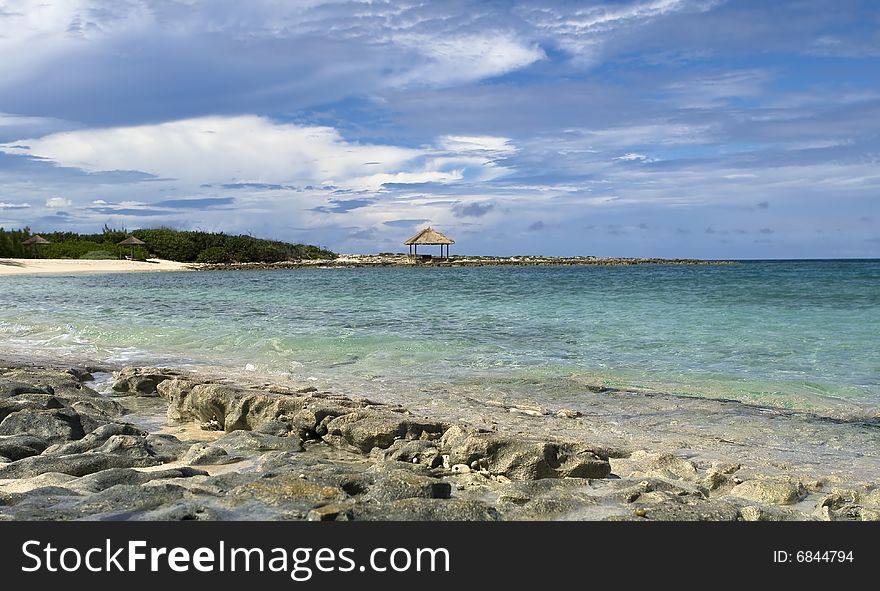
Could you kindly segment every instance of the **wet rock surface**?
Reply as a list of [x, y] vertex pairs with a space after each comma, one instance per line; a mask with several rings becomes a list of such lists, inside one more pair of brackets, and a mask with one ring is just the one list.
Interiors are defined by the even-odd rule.
[[880, 520], [880, 489], [872, 484], [851, 488], [783, 472], [765, 473], [735, 461], [704, 461], [686, 453], [627, 449], [576, 437], [570, 426], [594, 419], [577, 411], [557, 411], [520, 404], [497, 407], [497, 412], [542, 429], [498, 430], [481, 425], [419, 416], [404, 407], [351, 398], [313, 388], [270, 384], [239, 386], [163, 368], [125, 368], [114, 374], [110, 392], [100, 393], [89, 387], [93, 372], [55, 369], [22, 368], [0, 369], [0, 519], [90, 519], [181, 520], [236, 519], [351, 520], [552, 520], [559, 519], [765, 521], [794, 520]]

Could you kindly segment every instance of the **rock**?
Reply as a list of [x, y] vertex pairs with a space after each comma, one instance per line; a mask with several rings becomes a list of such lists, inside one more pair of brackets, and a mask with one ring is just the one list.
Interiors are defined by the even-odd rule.
[[181, 459], [183, 463], [191, 465], [223, 465], [237, 462], [242, 460], [243, 458], [239, 456], [230, 455], [224, 448], [215, 446], [209, 443], [196, 443], [187, 451]]
[[572, 478], [570, 479], [544, 479], [529, 481], [513, 482], [499, 490], [496, 506], [506, 519], [519, 520], [541, 520], [554, 519], [599, 503], [599, 498], [590, 494], [591, 488], [589, 479]]
[[338, 503], [333, 503], [316, 508], [309, 511], [306, 516], [306, 521], [350, 521], [353, 517], [353, 513], [350, 505]]
[[824, 497], [817, 503], [817, 507], [820, 511], [824, 519], [831, 521], [880, 521], [880, 509], [866, 507], [874, 504], [875, 508], [876, 493], [863, 493], [853, 490], [835, 488], [832, 492]]
[[499, 521], [499, 515], [495, 508], [481, 501], [475, 500], [451, 499], [410, 498], [386, 503], [367, 505], [353, 509], [355, 519], [378, 521]]
[[127, 519], [147, 511], [167, 507], [180, 500], [188, 493], [184, 487], [171, 483], [165, 483], [149, 486], [120, 484], [87, 496], [73, 508], [80, 515], [102, 515], [106, 519]]
[[70, 368], [64, 371], [74, 377], [77, 381], [82, 382], [95, 380], [92, 374], [88, 369], [82, 368]]
[[55, 392], [50, 387], [44, 386], [37, 386], [32, 384], [12, 379], [10, 379], [5, 375], [0, 377], [0, 398], [11, 398], [16, 397], [22, 394], [32, 393], [39, 394], [51, 395]]
[[235, 515], [230, 515], [228, 511], [213, 507], [203, 502], [188, 501], [184, 500], [175, 503], [170, 506], [163, 506], [132, 516], [133, 520], [142, 521], [219, 521], [235, 519]]
[[470, 464], [475, 461], [484, 462], [489, 472], [517, 480], [570, 477], [587, 478], [603, 478], [611, 472], [607, 457], [601, 457], [591, 448], [585, 445], [571, 442], [557, 443], [528, 441], [486, 433], [472, 433], [458, 427], [451, 427], [441, 438], [441, 448], [449, 457], [452, 464]]
[[570, 409], [561, 409], [555, 414], [559, 418], [574, 419], [582, 416], [582, 414], [578, 411]]
[[798, 503], [806, 497], [807, 492], [802, 483], [796, 479], [788, 478], [784, 479], [755, 479], [746, 481], [734, 487], [729, 494], [733, 496], [763, 503], [779, 505], [788, 505]]
[[51, 443], [81, 439], [88, 430], [83, 424], [83, 417], [73, 409], [65, 408], [42, 410], [26, 409], [11, 413], [0, 423], [0, 435], [19, 435], [26, 434], [42, 438]]
[[327, 434], [324, 438], [327, 442], [333, 444], [339, 439], [365, 453], [369, 452], [374, 448], [387, 449], [398, 439], [413, 440], [439, 438], [444, 430], [444, 425], [435, 422], [419, 421], [398, 413], [388, 413], [370, 410], [357, 410], [333, 419], [327, 424]]
[[241, 430], [237, 430], [223, 436], [212, 442], [213, 446], [221, 447], [229, 451], [302, 451], [302, 440], [295, 434], [285, 437], [276, 436], [263, 433]]
[[680, 458], [668, 453], [655, 454], [639, 450], [632, 453], [628, 459], [635, 465], [636, 469], [630, 471], [629, 476], [634, 477], [656, 477], [669, 479], [692, 480], [697, 480], [698, 471], [693, 462]]
[[168, 401], [167, 418], [178, 421], [189, 420], [194, 420], [190, 415], [181, 415], [181, 410], [184, 406], [185, 400], [191, 391], [195, 384], [193, 381], [182, 378], [169, 378], [158, 383], [156, 389], [159, 396]]
[[48, 442], [43, 438], [30, 435], [13, 435], [0, 437], [0, 456], [6, 457], [9, 462], [42, 453], [48, 446]]
[[381, 460], [393, 460], [408, 463], [414, 463], [431, 468], [435, 468], [442, 465], [443, 461], [438, 445], [435, 441], [421, 440], [397, 440], [380, 454]]
[[82, 384], [75, 376], [63, 371], [32, 368], [22, 368], [4, 372], [0, 380], [0, 397], [6, 396], [7, 388], [3, 385], [7, 380], [18, 386], [13, 386], [11, 396], [21, 397], [27, 395], [52, 395], [70, 404], [76, 401], [101, 397], [98, 393]]
[[278, 437], [286, 437], [294, 428], [292, 424], [288, 422], [275, 420], [271, 420], [257, 426], [254, 432], [261, 433]]
[[370, 489], [367, 498], [379, 501], [391, 501], [408, 498], [431, 498], [448, 499], [451, 494], [451, 484], [429, 476], [416, 474], [404, 469], [390, 469], [377, 476], [375, 483]]
[[55, 445], [44, 451], [48, 455], [66, 455], [84, 452], [97, 449], [103, 445], [110, 437], [115, 435], [138, 436], [145, 437], [147, 432], [128, 423], [112, 423], [98, 427], [80, 439], [76, 441]]
[[331, 503], [344, 500], [347, 496], [341, 488], [321, 483], [316, 483], [291, 473], [271, 475], [237, 487], [230, 491], [230, 497], [240, 501], [247, 500], [254, 500], [266, 505], [280, 508], [286, 511], [301, 511], [306, 512], [311, 509]]
[[737, 521], [740, 516], [739, 511], [736, 506], [728, 502], [714, 499], [705, 499], [693, 496], [682, 496], [667, 492], [655, 491], [641, 495], [633, 505], [633, 512], [642, 518], [657, 521]]
[[164, 381], [180, 375], [178, 372], [164, 368], [144, 367], [127, 367], [113, 374], [115, 381], [112, 386], [113, 391], [120, 395], [147, 396], [158, 396], [157, 386]]
[[154, 480], [178, 478], [190, 478], [194, 476], [207, 476], [207, 472], [187, 467], [147, 472], [144, 472], [128, 468], [113, 468], [97, 472], [80, 478], [70, 484], [71, 488], [79, 492], [98, 492], [122, 484], [139, 486]]
[[471, 472], [471, 468], [465, 464], [456, 464], [451, 467], [451, 471], [455, 474], [466, 474]]
[[797, 512], [776, 507], [765, 507], [750, 505], [741, 508], [740, 511], [741, 516], [744, 521], [760, 521], [769, 522], [792, 521], [801, 521], [806, 519], [805, 515]]
[[129, 457], [122, 455], [103, 453], [85, 452], [87, 453], [53, 456], [31, 456], [0, 466], [0, 479], [9, 478], [30, 478], [48, 472], [57, 472], [77, 476], [82, 476], [103, 470], [114, 468], [148, 467], [161, 464], [161, 461], [151, 457]]

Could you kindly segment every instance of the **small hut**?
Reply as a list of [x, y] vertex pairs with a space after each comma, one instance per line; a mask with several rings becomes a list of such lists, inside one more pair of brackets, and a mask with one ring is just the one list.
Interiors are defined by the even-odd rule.
[[146, 245], [145, 242], [133, 236], [131, 236], [118, 243], [118, 245], [123, 246], [131, 246], [131, 258], [134, 259], [134, 251], [135, 247], [142, 247]]
[[449, 245], [454, 244], [454, 241], [431, 227], [427, 227], [403, 243], [410, 247], [410, 254], [418, 255], [417, 250], [418, 245], [441, 245], [441, 257], [443, 257], [443, 246], [446, 245], [446, 257], [449, 257]]
[[37, 258], [38, 252], [38, 247], [44, 245], [50, 244], [51, 243], [40, 235], [35, 235], [21, 243], [24, 246], [32, 247], [34, 258]]

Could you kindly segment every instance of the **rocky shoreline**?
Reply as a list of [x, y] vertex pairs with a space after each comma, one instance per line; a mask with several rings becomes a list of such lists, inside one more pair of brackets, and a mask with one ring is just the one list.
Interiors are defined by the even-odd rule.
[[737, 261], [684, 259], [597, 257], [590, 256], [578, 257], [522, 256], [503, 257], [483, 256], [454, 256], [442, 258], [425, 255], [412, 256], [403, 254], [386, 253], [377, 255], [341, 255], [334, 259], [305, 259], [265, 263], [235, 263], [209, 264], [203, 263], [192, 267], [197, 270], [261, 270], [315, 268], [403, 267], [484, 267], [507, 266], [622, 266], [645, 265], [717, 265], [737, 264]]
[[[633, 447], [587, 436], [590, 430], [565, 427], [601, 422], [570, 408], [548, 409], [501, 403], [486, 410], [536, 424], [520, 430], [490, 421], [481, 426], [459, 420], [437, 419], [393, 403], [354, 398], [308, 386], [268, 383], [240, 384], [170, 369], [129, 367], [113, 373], [111, 390], [99, 393], [95, 379], [101, 368], [50, 368], [8, 363], [0, 372], [0, 519], [29, 520], [109, 519], [114, 520], [544, 520], [567, 519], [752, 521], [759, 520], [880, 520], [880, 489], [876, 482], [845, 483], [834, 477], [806, 477], [796, 471], [757, 470], [728, 457], [713, 461]], [[595, 432], [611, 430], [611, 424], [593, 426]], [[614, 394], [596, 389], [595, 396]]]

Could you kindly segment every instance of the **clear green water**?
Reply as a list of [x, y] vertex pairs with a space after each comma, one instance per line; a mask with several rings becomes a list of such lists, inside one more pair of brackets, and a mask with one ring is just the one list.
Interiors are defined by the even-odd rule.
[[385, 390], [427, 392], [433, 388], [462, 386], [502, 389], [537, 401], [558, 395], [573, 396], [587, 383], [736, 399], [760, 404], [873, 417], [880, 411], [880, 261], [866, 261], [776, 261], [717, 266], [318, 269], [287, 271], [0, 277], [0, 355], [36, 353], [74, 359], [223, 366], [230, 370], [288, 374], [297, 379], [316, 378], [331, 387], [368, 394]]

